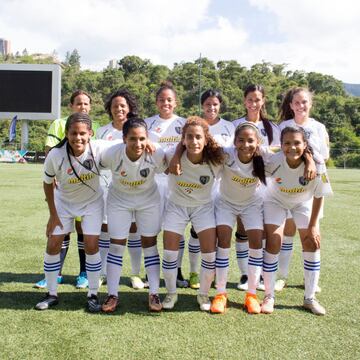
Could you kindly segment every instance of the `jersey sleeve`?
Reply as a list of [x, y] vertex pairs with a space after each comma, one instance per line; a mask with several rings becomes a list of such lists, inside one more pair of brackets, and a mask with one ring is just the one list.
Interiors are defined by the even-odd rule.
[[54, 180], [56, 175], [54, 163], [53, 151], [51, 151], [45, 160], [44, 167], [43, 181], [48, 184], [52, 184]]
[[328, 176], [326, 170], [327, 169], [322, 168], [319, 172], [315, 180], [317, 183], [314, 192], [314, 197], [319, 198], [321, 197], [333, 195], [333, 193]]
[[329, 143], [329, 136], [325, 126], [322, 123], [320, 127], [319, 125], [319, 136], [321, 141], [320, 148], [320, 152], [325, 161], [329, 158], [330, 154]]
[[65, 136], [65, 123], [64, 119], [58, 119], [54, 121], [53, 121], [50, 126], [48, 132], [45, 143], [45, 146], [52, 147], [56, 146]]

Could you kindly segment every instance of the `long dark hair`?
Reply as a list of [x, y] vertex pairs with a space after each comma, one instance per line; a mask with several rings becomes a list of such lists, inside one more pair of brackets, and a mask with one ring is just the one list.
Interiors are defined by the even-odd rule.
[[[264, 103], [260, 110], [260, 118], [263, 123], [264, 128], [267, 136], [269, 144], [270, 146], [273, 140], [273, 129], [270, 121], [267, 117], [266, 108], [265, 110], [265, 105]], [[244, 93], [244, 97], [245, 99], [247, 95], [252, 92], [259, 91], [262, 95], [264, 99], [265, 97], [265, 90], [263, 86], [259, 84], [250, 84], [245, 88]]]
[[[254, 176], [258, 177], [261, 182], [266, 185], [265, 167], [263, 159], [260, 152], [259, 146], [258, 146], [253, 156], [253, 172], [252, 172]], [[234, 137], [234, 144], [236, 139], [240, 134], [243, 129], [252, 129], [255, 133], [259, 143], [261, 142], [261, 140], [258, 128], [253, 123], [249, 122], [247, 122], [239, 124], [235, 130]]]
[[[94, 191], [96, 191], [81, 178], [76, 171], [73, 164], [71, 160], [71, 156], [69, 155], [75, 156], [73, 150], [69, 144], [68, 139], [66, 135], [73, 124], [78, 123], [82, 123], [86, 124], [89, 131], [93, 130], [92, 129], [92, 121], [88, 114], [80, 112], [81, 113], [74, 113], [68, 117], [66, 122], [65, 129], [65, 135], [64, 139], [59, 142], [54, 148], [60, 148], [66, 145], [66, 151], [69, 163], [74, 174], [79, 181], [83, 184], [90, 188]], [[100, 176], [100, 172], [97, 166], [92, 149], [90, 142], [89, 147], [91, 156], [96, 170], [96, 173], [91, 169], [86, 168], [96, 175]], [[80, 164], [85, 167], [81, 162]]]
[[280, 113], [279, 117], [281, 122], [286, 120], [293, 119], [295, 114], [294, 113], [290, 106], [290, 104], [292, 101], [294, 96], [299, 93], [301, 92], [305, 92], [309, 95], [311, 102], [313, 97], [313, 93], [308, 89], [304, 87], [295, 87], [287, 91], [283, 98], [280, 108]]

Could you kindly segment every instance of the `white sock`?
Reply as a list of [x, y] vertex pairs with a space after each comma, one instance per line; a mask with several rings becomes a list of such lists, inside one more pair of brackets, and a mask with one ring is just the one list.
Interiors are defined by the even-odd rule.
[[284, 236], [283, 242], [280, 250], [279, 259], [279, 277], [287, 279], [289, 272], [289, 268], [292, 255], [293, 251], [293, 237], [289, 236]]
[[216, 283], [217, 293], [226, 293], [226, 286], [228, 274], [229, 266], [229, 260], [230, 248], [223, 248], [219, 247], [217, 248], [215, 265], [216, 267]]
[[178, 251], [176, 251], [168, 250], [164, 249], [163, 254], [162, 269], [165, 282], [165, 285], [168, 293], [172, 294], [176, 293], [176, 285], [177, 271], [177, 267]]
[[57, 296], [57, 277], [61, 267], [60, 254], [52, 255], [45, 253], [44, 258], [44, 267], [45, 277], [47, 284], [47, 288], [49, 292], [50, 296], [51, 295]]
[[185, 243], [184, 237], [182, 237], [179, 243], [179, 248], [177, 262], [177, 267], [181, 269], [183, 257], [184, 253]]
[[148, 278], [149, 286], [149, 294], [158, 294], [159, 290], [160, 274], [160, 259], [157, 247], [155, 244], [154, 246], [147, 248], [143, 248], [144, 254], [144, 260], [146, 273]]
[[198, 273], [199, 269], [199, 264], [200, 250], [200, 246], [199, 239], [195, 238], [194, 237], [190, 235], [189, 241], [188, 244], [189, 256], [190, 268], [190, 272], [197, 273]]
[[109, 252], [107, 258], [107, 284], [108, 294], [111, 295], [118, 296], [118, 290], [122, 269], [122, 264], [123, 256], [125, 249], [125, 245], [114, 244], [110, 243]]
[[138, 233], [130, 233], [128, 239], [127, 247], [130, 255], [130, 259], [132, 271], [132, 275], [139, 275], [140, 273], [142, 256], [142, 252], [141, 237]]
[[248, 274], [248, 292], [252, 294], [256, 294], [256, 290], [260, 277], [263, 265], [263, 249], [255, 249], [249, 248]]
[[107, 232], [101, 232], [101, 234], [99, 240], [99, 250], [101, 258], [101, 275], [105, 275], [106, 277], [107, 259], [107, 255], [109, 251], [110, 242], [110, 238]]
[[265, 295], [268, 296], [274, 297], [274, 289], [275, 285], [276, 275], [278, 264], [278, 260], [279, 254], [274, 254], [268, 253], [265, 249], [264, 253], [263, 264], [263, 273], [265, 289]]
[[247, 275], [248, 273], [248, 252], [249, 248], [248, 241], [244, 242], [236, 242], [236, 249], [237, 261], [238, 265], [241, 275]]
[[95, 295], [97, 294], [99, 285], [99, 280], [101, 268], [101, 260], [100, 253], [98, 252], [92, 255], [86, 254], [86, 264], [85, 262], [88, 281], [89, 290], [88, 291], [88, 296]]
[[304, 266], [305, 288], [305, 299], [313, 299], [315, 296], [315, 292], [318, 284], [320, 272], [320, 250], [313, 252], [303, 252]]
[[202, 295], [208, 295], [209, 289], [210, 291], [211, 284], [214, 279], [215, 271], [215, 266], [216, 252], [212, 252], [210, 253], [201, 253], [201, 259], [200, 280], [200, 285], [199, 294]]

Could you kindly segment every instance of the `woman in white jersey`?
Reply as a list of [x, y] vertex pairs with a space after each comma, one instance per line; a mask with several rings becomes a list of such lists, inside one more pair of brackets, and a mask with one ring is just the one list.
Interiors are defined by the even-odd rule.
[[[280, 110], [280, 121], [279, 128], [281, 130], [288, 126], [301, 127], [305, 132], [307, 142], [312, 148], [314, 153], [314, 157], [317, 162], [325, 162], [329, 157], [329, 138], [325, 126], [319, 122], [309, 117], [312, 106], [312, 93], [306, 88], [296, 87], [289, 90], [284, 97]], [[284, 239], [280, 253], [279, 260], [279, 278], [276, 283], [275, 290], [280, 291], [285, 287], [289, 271], [290, 263], [293, 250], [293, 238], [296, 232], [296, 228], [293, 220], [290, 218], [286, 221]], [[317, 287], [317, 293], [321, 289]], [[322, 217], [322, 211], [319, 216]]]
[[262, 248], [263, 230], [263, 204], [260, 183], [266, 184], [263, 159], [260, 153], [261, 138], [257, 127], [252, 123], [247, 122], [239, 124], [235, 131], [234, 145], [225, 148], [226, 159], [221, 173], [220, 188], [215, 203], [215, 210], [218, 240], [216, 258], [216, 284], [217, 294], [212, 301], [211, 308], [211, 313], [225, 313], [227, 302], [226, 284], [229, 265], [229, 256], [231, 244], [232, 230], [239, 216], [245, 229], [249, 242], [248, 289], [245, 298], [245, 307], [250, 314], [258, 314], [261, 310], [256, 294], [256, 290], [262, 268], [263, 252]]
[[[203, 116], [203, 118], [207, 123], [209, 127], [209, 132], [220, 146], [231, 146], [233, 142], [234, 131], [235, 129], [233, 123], [223, 119], [219, 116], [223, 100], [222, 95], [218, 90], [208, 89], [201, 96], [201, 101]], [[189, 286], [194, 289], [198, 289], [200, 285], [198, 271], [198, 261], [200, 253], [200, 244], [196, 233], [192, 227], [190, 231], [190, 236], [188, 244], [190, 267]], [[180, 159], [182, 152], [173, 157], [172, 165], [170, 165], [170, 173], [179, 174], [181, 170], [180, 167]], [[218, 191], [218, 182], [214, 187], [214, 194]], [[179, 150], [183, 151], [183, 147], [179, 147]]]
[[325, 315], [325, 310], [315, 298], [315, 294], [320, 272], [320, 235], [318, 225], [318, 220], [324, 196], [332, 194], [331, 187], [326, 172], [325, 164], [317, 165], [318, 175], [314, 180], [308, 181], [303, 177], [304, 169], [303, 155], [309, 149], [306, 139], [305, 131], [301, 128], [287, 127], [281, 131], [281, 152], [272, 156], [266, 164], [266, 173], [269, 174], [267, 191], [264, 200], [264, 210], [265, 230], [267, 238], [263, 261], [263, 269], [265, 288], [265, 297], [261, 306], [261, 312], [268, 314], [274, 312], [274, 292], [279, 253], [283, 236], [285, 223], [288, 211], [290, 211], [299, 233], [303, 250], [305, 289], [303, 307], [318, 315]]
[[[181, 139], [181, 134], [182, 128], [186, 120], [174, 113], [177, 106], [177, 95], [175, 89], [170, 81], [164, 81], [160, 86], [156, 93], [156, 107], [160, 113], [144, 120], [148, 125], [149, 139], [154, 143], [158, 143], [164, 151], [168, 151], [174, 148]], [[184, 238], [181, 238], [178, 262], [177, 287], [187, 287], [188, 283], [182, 275], [181, 266], [185, 245]], [[162, 201], [162, 208], [164, 209], [168, 192], [167, 181], [167, 176], [163, 174], [158, 174], [156, 177], [157, 184], [158, 183]]]
[[[163, 309], [172, 309], [177, 301], [176, 284], [177, 262], [180, 240], [188, 223], [191, 223], [199, 237], [201, 252], [200, 286], [197, 298], [201, 310], [206, 311], [210, 310], [210, 301], [208, 295], [209, 290], [214, 277], [215, 270], [216, 236], [214, 207], [211, 195], [214, 182], [219, 172], [224, 159], [224, 153], [209, 133], [208, 126], [204, 120], [198, 117], [190, 117], [182, 129], [182, 143], [186, 149], [181, 158], [181, 175], [169, 175], [169, 197], [166, 207], [164, 225], [164, 250], [162, 267], [167, 293], [163, 303]], [[168, 160], [175, 151], [167, 155]]]
[[[270, 148], [273, 150], [277, 150], [280, 146], [280, 132], [277, 126], [269, 120], [267, 118], [265, 106], [265, 91], [263, 85], [252, 84], [247, 86], [244, 92], [244, 103], [246, 110], [246, 116], [233, 121], [235, 128], [240, 124], [246, 122], [251, 122], [259, 129], [259, 133], [261, 137], [261, 147]], [[236, 235], [236, 248], [237, 260], [241, 276], [237, 287], [241, 290], [248, 291], [248, 256], [249, 248], [247, 235], [240, 220], [239, 219]], [[262, 276], [257, 289], [264, 290]]]
[[[118, 140], [122, 142], [123, 138], [123, 126], [127, 119], [137, 116], [138, 110], [136, 99], [127, 89], [120, 89], [110, 94], [105, 103], [105, 110], [111, 119], [110, 123], [98, 129], [96, 133], [96, 138], [109, 141]], [[145, 287], [140, 275], [142, 251], [140, 235], [136, 232], [136, 225], [134, 222], [131, 227], [127, 245], [130, 256], [131, 268], [131, 284], [134, 289], [141, 289]], [[106, 202], [108, 187], [111, 182], [111, 170], [101, 170], [102, 177], [100, 183], [104, 191], [105, 209], [102, 230], [99, 240], [99, 247], [102, 260], [102, 264], [101, 283], [106, 283], [106, 260], [110, 242], [110, 238], [107, 230], [106, 207]]]
[[107, 261], [107, 274], [108, 296], [101, 308], [105, 312], [114, 312], [118, 305], [118, 289], [122, 268], [123, 255], [129, 233], [129, 229], [134, 216], [136, 221], [144, 252], [145, 267], [149, 284], [149, 311], [161, 311], [162, 307], [158, 293], [160, 274], [160, 260], [156, 243], [156, 238], [160, 230], [161, 213], [160, 208], [160, 195], [154, 177], [155, 173], [163, 173], [167, 168], [164, 152], [159, 145], [151, 156], [145, 150], [148, 138], [146, 123], [142, 119], [132, 118], [126, 121], [123, 127], [123, 144], [111, 146], [101, 157], [101, 166], [110, 169], [112, 173], [112, 182], [109, 189], [107, 201], [107, 209], [108, 227], [111, 240]]
[[[89, 140], [92, 135], [92, 127], [91, 120], [86, 113], [75, 113], [68, 118], [65, 128], [65, 138], [49, 152], [44, 165], [44, 190], [50, 214], [46, 232], [48, 239], [46, 252], [44, 258], [44, 267], [47, 284], [48, 292], [44, 299], [34, 307], [39, 310], [45, 310], [58, 303], [57, 288], [57, 275], [60, 268], [60, 255], [61, 245], [65, 235], [73, 231], [74, 221], [77, 216], [81, 216], [86, 258], [86, 268], [89, 285], [87, 307], [90, 312], [97, 312], [101, 310], [97, 295], [101, 265], [101, 260], [98, 247], [98, 242], [103, 214], [103, 201], [102, 192], [99, 182], [99, 160], [101, 149], [101, 143]], [[55, 177], [57, 181], [57, 187], [52, 186]]]

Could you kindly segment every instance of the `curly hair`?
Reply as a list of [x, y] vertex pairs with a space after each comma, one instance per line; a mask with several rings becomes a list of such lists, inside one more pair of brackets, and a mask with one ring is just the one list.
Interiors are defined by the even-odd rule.
[[127, 89], [120, 89], [110, 94], [107, 98], [104, 106], [105, 110], [111, 119], [112, 119], [111, 109], [112, 101], [117, 97], [122, 97], [126, 100], [127, 104], [129, 107], [129, 113], [127, 114], [127, 118], [136, 117], [138, 116], [138, 107], [136, 99]]
[[202, 127], [203, 131], [204, 131], [205, 139], [207, 143], [204, 148], [203, 153], [203, 161], [215, 165], [222, 165], [224, 162], [225, 156], [224, 152], [222, 148], [215, 140], [212, 136], [209, 131], [209, 127], [204, 119], [197, 116], [190, 116], [187, 120], [182, 130], [182, 137], [181, 142], [185, 139], [187, 129], [191, 126], [198, 126]]

